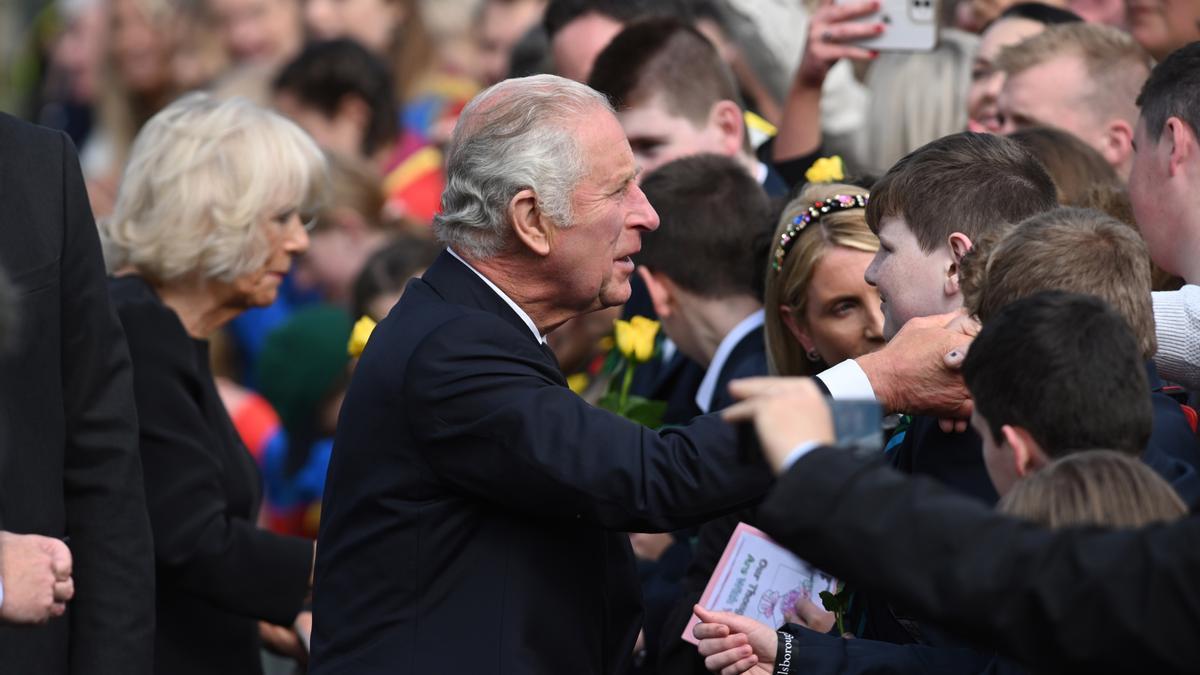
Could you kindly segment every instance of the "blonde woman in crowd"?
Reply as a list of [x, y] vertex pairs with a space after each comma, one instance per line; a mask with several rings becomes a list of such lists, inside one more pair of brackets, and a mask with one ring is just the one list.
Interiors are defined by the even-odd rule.
[[[786, 206], [775, 233], [768, 261], [765, 288], [765, 326], [769, 366], [776, 375], [812, 375], [841, 362], [876, 350], [884, 345], [879, 293], [864, 280], [864, 274], [879, 247], [879, 240], [865, 223], [866, 190], [852, 185], [833, 183], [814, 183]], [[820, 211], [829, 205], [829, 212]]]
[[255, 527], [261, 494], [259, 473], [220, 401], [209, 366], [208, 337], [244, 310], [271, 304], [295, 257], [309, 246], [303, 215], [324, 183], [325, 162], [315, 143], [292, 122], [238, 98], [221, 103], [206, 94], [193, 94], [176, 101], [150, 120], [135, 141], [112, 217], [101, 228], [111, 279], [110, 292], [127, 336], [133, 364], [143, 472], [156, 556], [157, 614], [155, 672], [173, 675], [209, 673], [259, 675], [261, 632], [269, 648], [303, 654], [291, 626], [311, 624], [301, 608], [310, 589], [314, 547], [309, 540], [272, 534]]

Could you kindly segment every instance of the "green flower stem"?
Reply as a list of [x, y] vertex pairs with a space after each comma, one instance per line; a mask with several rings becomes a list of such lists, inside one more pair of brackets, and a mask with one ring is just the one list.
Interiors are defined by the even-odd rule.
[[627, 362], [619, 399], [619, 408], [620, 414], [624, 415], [627, 409], [628, 400], [628, 396], [632, 381], [633, 373], [636, 368], [636, 366], [632, 360]]

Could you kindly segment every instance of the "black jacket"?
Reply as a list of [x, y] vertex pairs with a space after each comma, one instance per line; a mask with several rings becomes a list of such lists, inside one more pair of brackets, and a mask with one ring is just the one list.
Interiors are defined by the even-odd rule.
[[152, 547], [137, 453], [137, 425], [128, 348], [108, 297], [100, 246], [74, 149], [65, 136], [0, 114], [0, 265], [16, 287], [18, 320], [7, 351], [0, 354], [0, 530], [69, 538], [76, 592], [65, 617], [39, 627], [0, 627], [0, 672], [23, 674], [147, 674], [151, 669], [154, 625]]
[[261, 620], [290, 626], [305, 600], [312, 563], [312, 541], [257, 529], [256, 522], [261, 495], [261, 480], [256, 464], [238, 436], [217, 393], [209, 367], [208, 342], [190, 338], [175, 312], [162, 303], [142, 277], [128, 276], [109, 282], [114, 304], [128, 336], [139, 416], [139, 434], [147, 504], [153, 530], [157, 580], [157, 630], [155, 642], [155, 672], [164, 675], [253, 675], [262, 672], [257, 622]]
[[886, 596], [925, 620], [954, 630], [960, 637], [989, 645], [1037, 671], [1069, 673], [1195, 673], [1200, 659], [1200, 571], [1200, 517], [1136, 530], [1106, 531], [1095, 528], [1069, 528], [1053, 532], [991, 511], [987, 506], [923, 477], [907, 477], [893, 470], [875, 455], [820, 447], [801, 458], [780, 479], [760, 508], [760, 527], [798, 555], [858, 589]]
[[591, 406], [570, 392], [554, 360], [516, 314], [467, 267], [445, 252], [420, 279], [411, 282], [399, 303], [376, 329], [358, 365], [342, 409], [324, 497], [315, 591], [315, 622], [311, 674], [469, 672], [474, 674], [619, 673], [627, 667], [640, 623], [640, 602], [634, 561], [625, 531], [671, 530], [727, 512], [760, 496], [771, 479], [763, 464], [741, 460], [735, 430], [712, 415], [699, 418], [686, 427], [654, 432]]

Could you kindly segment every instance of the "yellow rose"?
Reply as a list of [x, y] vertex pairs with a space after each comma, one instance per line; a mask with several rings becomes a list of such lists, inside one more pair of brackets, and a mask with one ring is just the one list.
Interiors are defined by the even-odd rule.
[[635, 363], [643, 363], [649, 360], [654, 353], [656, 336], [660, 326], [659, 322], [651, 320], [641, 316], [635, 316], [630, 321], [614, 320], [616, 345], [619, 352], [625, 357]]
[[655, 348], [655, 340], [660, 327], [660, 323], [642, 316], [635, 316], [630, 320], [634, 335], [634, 361], [641, 363], [648, 361], [653, 355]]
[[614, 321], [616, 346], [619, 352], [627, 358], [632, 358], [634, 351], [634, 335], [631, 322], [618, 319]]
[[352, 330], [352, 333], [348, 342], [348, 352], [351, 357], [357, 358], [361, 355], [377, 323], [368, 316], [363, 316], [357, 321]]
[[805, 176], [806, 180], [811, 183], [827, 183], [845, 180], [844, 171], [844, 165], [841, 157], [837, 155], [830, 157], [825, 157], [817, 159], [810, 168], [806, 171]]

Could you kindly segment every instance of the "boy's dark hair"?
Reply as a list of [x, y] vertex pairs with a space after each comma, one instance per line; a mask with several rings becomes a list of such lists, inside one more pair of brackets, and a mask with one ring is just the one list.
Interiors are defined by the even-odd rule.
[[[400, 235], [371, 255], [364, 264], [355, 282], [352, 293], [352, 316], [356, 319], [370, 314], [369, 309], [371, 302], [377, 297], [386, 293], [396, 293], [402, 291], [411, 279], [430, 266], [442, 251], [442, 246], [430, 238], [411, 235]], [[382, 320], [382, 316], [373, 318]]]
[[580, 17], [590, 13], [595, 13], [615, 20], [621, 23], [628, 23], [645, 18], [667, 16], [675, 17], [687, 21], [691, 21], [691, 13], [686, 3], [682, 0], [551, 0], [545, 11], [543, 23], [547, 36], [551, 39], [568, 24]]
[[759, 282], [764, 272], [765, 256], [756, 255], [754, 243], [769, 229], [771, 212], [769, 200], [761, 187], [740, 164], [730, 158], [716, 155], [698, 155], [674, 160], [647, 176], [641, 187], [660, 218], [660, 228], [642, 235], [642, 250], [634, 256], [635, 262], [667, 277], [687, 291], [711, 298], [745, 294], [758, 297]]
[[362, 150], [366, 155], [372, 155], [380, 148], [393, 141], [398, 135], [398, 117], [391, 76], [387, 66], [377, 57], [358, 43], [348, 38], [311, 43], [293, 60], [284, 67], [273, 83], [273, 91], [292, 95], [302, 104], [317, 110], [327, 117], [333, 117], [346, 96], [358, 97], [367, 105], [371, 113], [364, 135]]
[[696, 29], [675, 19], [666, 18], [641, 21], [629, 25], [597, 56], [588, 85], [606, 95], [617, 109], [641, 104], [657, 94], [661, 94], [669, 112], [686, 118], [698, 127], [704, 125], [714, 104], [726, 99], [742, 104], [735, 78], [710, 41]]
[[1051, 459], [1081, 450], [1108, 449], [1140, 455], [1149, 439], [1152, 425], [1152, 409], [1148, 380], [1136, 339], [1124, 318], [1097, 297], [1048, 290], [1011, 303], [985, 324], [969, 350], [962, 373], [974, 400], [976, 411], [986, 419], [993, 439], [1000, 443], [1002, 426], [1015, 425], [1027, 430]]
[[1012, 5], [999, 15], [997, 19], [1018, 18], [1030, 20], [1048, 26], [1069, 23], [1081, 22], [1084, 20], [1079, 15], [1067, 9], [1035, 2], [1027, 2]]
[[866, 211], [868, 226], [877, 234], [882, 220], [889, 217], [903, 218], [924, 252], [929, 253], [946, 244], [949, 234], [962, 232], [973, 240], [988, 232], [1015, 224], [1033, 215], [1052, 209], [1057, 205], [1055, 184], [1040, 162], [1016, 143], [1004, 137], [982, 133], [962, 132], [933, 141], [902, 157], [871, 189], [871, 198]]
[[1180, 48], [1173, 52], [1153, 68], [1136, 101], [1141, 110], [1141, 118], [1149, 138], [1156, 143], [1168, 118], [1174, 116], [1186, 122], [1194, 132], [1200, 134], [1200, 40]]

